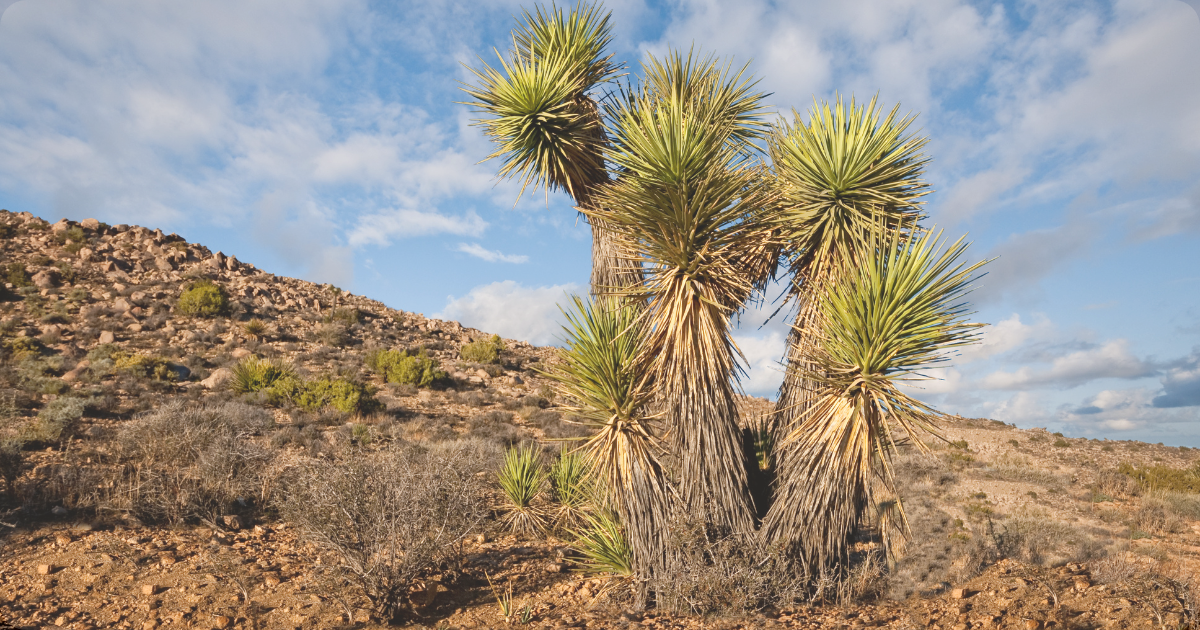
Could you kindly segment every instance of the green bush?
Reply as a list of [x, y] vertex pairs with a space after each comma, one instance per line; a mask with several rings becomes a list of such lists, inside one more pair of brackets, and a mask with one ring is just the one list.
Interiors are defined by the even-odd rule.
[[111, 356], [115, 370], [125, 372], [139, 378], [148, 378], [160, 381], [174, 381], [178, 379], [178, 374], [167, 360], [161, 357], [139, 354], [131, 354], [123, 352], [115, 352]]
[[576, 533], [577, 539], [573, 546], [580, 557], [580, 563], [587, 571], [628, 575], [632, 575], [632, 551], [616, 516], [610, 512], [603, 510], [596, 514], [586, 515], [587, 525], [583, 530]]
[[374, 398], [372, 388], [345, 378], [324, 377], [313, 380], [304, 380], [290, 373], [278, 379], [268, 388], [264, 389], [269, 401], [277, 404], [287, 399], [297, 406], [310, 411], [317, 411], [329, 407], [345, 413], [366, 413], [379, 409], [379, 403]]
[[29, 337], [15, 337], [5, 342], [14, 361], [22, 361], [40, 356], [42, 351], [41, 345], [36, 339]]
[[485, 340], [481, 339], [464, 345], [461, 349], [460, 356], [463, 360], [478, 363], [499, 363], [500, 359], [500, 353], [505, 350], [505, 346], [501, 338], [497, 335], [493, 335], [490, 339]]
[[28, 286], [32, 284], [30, 275], [27, 270], [25, 264], [20, 262], [14, 262], [8, 264], [5, 269], [5, 281], [18, 288]]
[[1187, 469], [1178, 469], [1165, 466], [1151, 466], [1138, 468], [1127, 462], [1119, 464], [1118, 471], [1136, 480], [1143, 489], [1150, 492], [1200, 493], [1200, 462]]
[[182, 314], [197, 317], [213, 317], [227, 312], [228, 306], [228, 300], [222, 288], [207, 279], [200, 279], [188, 286], [181, 294], [177, 303], [177, 310]]
[[365, 360], [367, 367], [390, 383], [414, 385], [420, 387], [425, 387], [448, 379], [447, 373], [439, 369], [439, 362], [428, 356], [423, 348], [410, 355], [407, 351], [387, 350], [374, 350], [366, 355]]
[[252, 393], [271, 388], [279, 381], [286, 378], [294, 379], [296, 375], [295, 370], [288, 364], [282, 360], [264, 359], [251, 356], [243, 359], [232, 369], [233, 375], [229, 385], [235, 393]]

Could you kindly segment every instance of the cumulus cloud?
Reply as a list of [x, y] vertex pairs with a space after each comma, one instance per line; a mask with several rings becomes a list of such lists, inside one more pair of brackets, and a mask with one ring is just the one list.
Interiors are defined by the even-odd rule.
[[1054, 359], [1048, 368], [1024, 366], [1012, 372], [998, 371], [984, 377], [980, 383], [983, 387], [1000, 390], [1021, 390], [1055, 388], [1071, 388], [1093, 380], [1106, 378], [1137, 379], [1154, 375], [1157, 371], [1153, 364], [1138, 358], [1131, 353], [1128, 340], [1116, 339], [1095, 348], [1073, 352]]
[[530, 258], [526, 255], [514, 255], [504, 254], [499, 251], [489, 250], [476, 243], [461, 243], [457, 246], [456, 250], [477, 258], [490, 262], [500, 262], [518, 264], [526, 263]]
[[537, 287], [528, 287], [511, 280], [506, 280], [476, 287], [463, 297], [449, 297], [445, 308], [434, 317], [456, 321], [483, 331], [499, 334], [505, 337], [524, 340], [537, 345], [549, 345], [557, 343], [563, 319], [558, 304], [566, 304], [569, 294], [579, 293], [581, 288], [574, 283]]

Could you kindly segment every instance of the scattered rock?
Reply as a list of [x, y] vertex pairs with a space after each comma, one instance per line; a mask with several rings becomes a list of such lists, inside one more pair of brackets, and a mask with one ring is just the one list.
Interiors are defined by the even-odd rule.
[[203, 387], [210, 390], [218, 389], [227, 384], [233, 375], [232, 371], [227, 368], [218, 368], [211, 373], [208, 378], [200, 381]]
[[99, 344], [109, 344], [115, 342], [115, 336], [113, 332], [105, 330], [101, 332], [99, 336]]
[[237, 515], [225, 515], [222, 520], [225, 526], [234, 530], [238, 530], [242, 528], [243, 524], [241, 518]]
[[54, 565], [48, 564], [39, 564], [36, 568], [37, 573], [40, 575], [48, 575], [52, 573], [55, 569]]
[[239, 360], [246, 357], [251, 355], [252, 353], [244, 348], [236, 348], [231, 352], [231, 356], [235, 359]]
[[212, 623], [216, 628], [223, 629], [229, 627], [232, 621], [229, 617], [222, 615], [218, 615], [211, 618]]
[[142, 585], [141, 590], [142, 594], [147, 596], [151, 596], [157, 593], [158, 589], [157, 585], [150, 583]]
[[72, 538], [68, 534], [62, 533], [57, 533], [55, 537], [56, 544], [64, 547], [68, 545], [72, 542]]
[[53, 288], [57, 285], [59, 277], [57, 270], [46, 269], [34, 274], [31, 279], [34, 285], [41, 289]]
[[68, 514], [68, 510], [61, 506], [56, 506], [51, 509], [51, 514], [59, 517], [64, 516]]

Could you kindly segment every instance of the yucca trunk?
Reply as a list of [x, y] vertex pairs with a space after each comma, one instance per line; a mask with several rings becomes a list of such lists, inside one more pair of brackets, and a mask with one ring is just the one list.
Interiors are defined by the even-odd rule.
[[657, 354], [659, 392], [658, 403], [670, 432], [671, 444], [681, 463], [680, 494], [688, 513], [704, 515], [709, 524], [733, 532], [748, 534], [755, 530], [755, 510], [745, 467], [745, 456], [733, 381], [736, 365], [730, 336], [728, 311], [714, 305], [714, 296], [679, 272], [672, 291], [661, 299], [659, 318], [674, 324], [653, 332], [648, 346]]

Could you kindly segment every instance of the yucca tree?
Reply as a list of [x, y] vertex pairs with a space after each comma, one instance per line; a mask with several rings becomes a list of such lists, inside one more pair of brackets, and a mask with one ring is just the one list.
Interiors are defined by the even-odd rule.
[[[497, 146], [489, 158], [503, 159], [499, 177], [520, 179], [523, 191], [530, 185], [550, 191], [562, 190], [572, 195], [579, 210], [592, 206], [599, 188], [609, 181], [603, 158], [607, 143], [604, 126], [594, 94], [598, 86], [615, 78], [621, 68], [606, 51], [611, 39], [610, 14], [602, 11], [598, 4], [581, 4], [572, 10], [537, 8], [534, 13], [524, 12], [519, 26], [513, 32], [513, 47], [506, 53], [497, 52], [498, 68], [484, 63], [480, 69], [471, 68], [479, 84], [462, 88], [474, 100], [468, 103], [484, 116], [475, 122]], [[604, 226], [592, 220], [592, 294], [639, 282], [639, 271], [620, 260]]]
[[641, 318], [646, 333], [640, 357], [656, 388], [655, 403], [669, 433], [671, 448], [681, 462], [680, 495], [685, 511], [722, 530], [749, 534], [755, 528], [755, 512], [748, 485], [735, 399], [739, 354], [730, 336], [730, 317], [743, 304], [774, 262], [769, 229], [764, 227], [760, 215], [771, 200], [757, 158], [748, 151], [749, 143], [760, 133], [761, 94], [754, 92], [751, 81], [712, 60], [672, 53], [663, 61], [651, 58], [645, 65], [648, 82], [644, 89], [631, 91], [615, 102], [610, 113], [612, 150], [607, 157], [619, 173], [613, 183], [603, 189], [598, 204], [584, 212], [611, 227], [626, 258], [644, 269], [645, 282], [626, 288], [621, 295], [645, 306]]
[[592, 428], [592, 434], [580, 448], [588, 468], [599, 483], [601, 501], [617, 513], [631, 549], [633, 572], [643, 586], [639, 591], [645, 597], [645, 584], [665, 566], [669, 486], [660, 458], [663, 448], [648, 413], [653, 394], [653, 383], [639, 367], [644, 331], [635, 305], [610, 296], [586, 302], [575, 296], [573, 309], [564, 311], [567, 321], [560, 360], [545, 374], [555, 382], [557, 391], [567, 403], [566, 409]]
[[953, 348], [974, 342], [980, 324], [970, 323], [964, 298], [983, 261], [969, 266], [961, 260], [967, 246], [961, 238], [947, 247], [939, 234], [904, 236], [894, 230], [862, 265], [839, 272], [815, 307], [817, 327], [800, 336], [808, 343], [799, 350], [807, 360], [789, 365], [811, 387], [806, 403], [782, 440], [789, 456], [781, 462], [780, 483], [773, 507], [762, 524], [767, 541], [792, 553], [811, 575], [846, 561], [849, 538], [864, 520], [873, 519], [880, 525], [888, 549], [907, 536], [907, 523], [895, 493], [890, 458], [895, 449], [894, 437], [898, 432], [923, 447], [918, 437], [924, 431], [934, 431], [936, 412], [901, 389], [902, 383], [927, 378], [921, 371], [947, 360]]
[[[931, 191], [920, 178], [927, 160], [920, 152], [927, 140], [905, 134], [914, 117], [898, 118], [896, 106], [883, 119], [875, 98], [866, 107], [837, 98], [833, 106], [814, 103], [806, 125], [794, 110], [794, 123], [784, 122], [773, 128], [767, 142], [779, 195], [777, 220], [791, 275], [790, 299], [796, 302], [796, 315], [790, 333], [788, 363], [801, 363], [806, 359], [800, 352], [811, 344], [802, 337], [816, 324], [812, 320], [826, 285], [844, 271], [856, 269], [872, 256], [880, 232], [912, 229], [920, 218], [920, 199]], [[803, 370], [788, 370], [777, 401], [776, 427], [787, 428], [802, 410], [807, 393], [802, 378]]]

